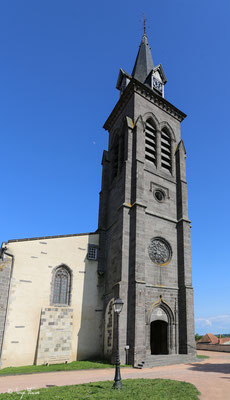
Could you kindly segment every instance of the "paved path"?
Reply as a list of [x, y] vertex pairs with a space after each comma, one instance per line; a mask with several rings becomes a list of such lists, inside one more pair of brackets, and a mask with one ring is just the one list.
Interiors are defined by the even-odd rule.
[[[210, 358], [198, 363], [184, 364], [169, 366], [149, 368], [140, 370], [129, 368], [122, 368], [122, 378], [158, 378], [173, 379], [193, 383], [201, 393], [200, 400], [230, 400], [230, 353], [223, 353], [203, 351], [199, 351], [198, 354], [208, 355]], [[44, 373], [25, 375], [0, 377], [0, 393], [8, 392], [9, 390], [16, 391], [28, 388], [38, 389], [43, 387], [70, 385], [96, 381], [113, 380], [114, 376], [114, 369], [105, 369], [101, 370], [89, 370], [58, 372]]]

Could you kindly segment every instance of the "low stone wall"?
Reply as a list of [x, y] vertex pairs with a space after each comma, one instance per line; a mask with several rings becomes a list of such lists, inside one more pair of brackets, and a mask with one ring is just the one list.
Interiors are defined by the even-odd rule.
[[197, 346], [197, 350], [218, 351], [216, 352], [230, 352], [230, 345], [216, 344], [207, 344], [197, 343], [196, 348]]

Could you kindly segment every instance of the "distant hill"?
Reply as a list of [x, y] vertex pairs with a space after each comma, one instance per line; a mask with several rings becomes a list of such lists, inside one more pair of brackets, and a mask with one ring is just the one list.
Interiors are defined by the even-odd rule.
[[[230, 333], [226, 333], [228, 334], [221, 334], [222, 339], [223, 338], [226, 337], [230, 337]], [[219, 337], [220, 334], [215, 334], [215, 336]]]

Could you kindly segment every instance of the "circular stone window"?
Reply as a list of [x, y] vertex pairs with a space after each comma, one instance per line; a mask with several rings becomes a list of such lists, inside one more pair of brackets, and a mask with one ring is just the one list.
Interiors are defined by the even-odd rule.
[[172, 252], [171, 247], [167, 241], [161, 238], [157, 237], [151, 239], [151, 242], [148, 248], [148, 253], [151, 260], [155, 263], [159, 265], [163, 265], [167, 264], [171, 260]]
[[163, 190], [157, 189], [156, 191], [155, 189], [154, 195], [155, 199], [159, 202], [163, 202], [165, 199], [165, 192], [164, 194]]

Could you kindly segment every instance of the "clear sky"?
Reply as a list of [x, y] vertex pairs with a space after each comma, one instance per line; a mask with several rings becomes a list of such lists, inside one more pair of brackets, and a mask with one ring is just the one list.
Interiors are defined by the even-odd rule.
[[229, 208], [230, 190], [230, 151], [229, 117], [230, 61], [229, 41], [230, 35], [230, 0], [167, 0], [155, 1], [119, 0], [115, 1], [39, 0], [8, 0], [0, 2], [0, 64], [1, 208], [0, 241], [17, 238], [64, 234], [93, 231], [97, 228], [98, 208], [101, 177], [101, 161], [103, 149], [107, 148], [108, 134], [101, 128], [120, 95], [115, 87], [120, 66], [131, 73], [143, 31], [143, 11], [147, 18], [147, 32], [155, 65], [162, 64], [168, 80], [165, 90], [165, 98], [188, 115], [182, 125], [182, 135], [187, 151], [187, 175], [189, 194], [189, 215], [192, 222], [192, 254], [195, 301], [196, 332], [230, 333], [230, 285], [229, 236], [230, 218]]

